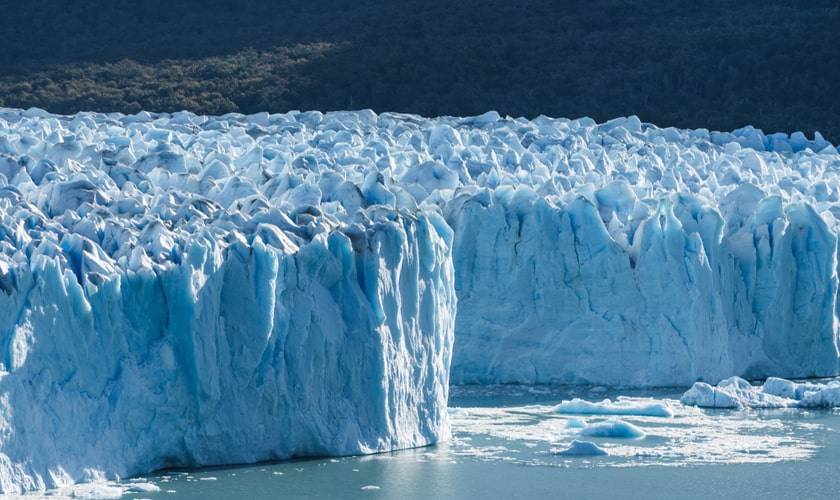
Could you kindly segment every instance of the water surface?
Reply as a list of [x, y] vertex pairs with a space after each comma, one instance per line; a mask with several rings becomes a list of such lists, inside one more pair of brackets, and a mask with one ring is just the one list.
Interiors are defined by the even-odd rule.
[[[840, 483], [840, 410], [702, 410], [678, 405], [679, 391], [621, 392], [635, 397], [653, 397], [668, 402], [675, 411], [674, 417], [620, 416], [647, 433], [642, 439], [580, 438], [578, 429], [567, 427], [571, 417], [594, 423], [610, 417], [558, 415], [552, 408], [562, 400], [577, 397], [592, 400], [618, 396], [606, 390], [508, 386], [504, 387], [453, 387], [450, 406], [453, 440], [433, 447], [362, 457], [315, 459], [241, 467], [214, 468], [197, 471], [168, 471], [119, 485], [129, 489], [123, 498], [212, 499], [246, 498], [250, 500], [274, 498], [518, 498], [567, 497], [651, 498], [769, 497], [836, 498]], [[574, 439], [594, 441], [610, 454], [604, 457], [566, 457], [555, 454]]]

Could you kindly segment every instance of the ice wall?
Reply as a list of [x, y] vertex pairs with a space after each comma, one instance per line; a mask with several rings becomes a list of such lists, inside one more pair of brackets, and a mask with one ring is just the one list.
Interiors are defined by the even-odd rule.
[[[837, 334], [834, 322], [837, 287], [835, 234], [809, 205], [792, 205], [783, 211], [777, 199], [763, 201], [773, 207], [753, 206], [739, 228], [726, 235], [723, 228], [735, 226], [734, 218], [723, 220], [717, 211], [697, 207], [697, 200], [684, 196], [669, 196], [635, 222], [631, 243], [614, 217], [612, 235], [601, 214], [611, 211], [616, 201], [605, 194], [627, 186], [622, 183], [595, 192], [595, 203], [581, 196], [566, 203], [550, 203], [527, 189], [467, 196], [449, 215], [456, 234], [454, 252], [459, 310], [457, 318], [453, 380], [462, 383], [583, 383], [622, 386], [681, 386], [700, 380], [718, 380], [735, 372], [756, 379], [783, 372], [792, 377], [825, 376], [837, 374]], [[742, 209], [748, 202], [742, 189], [732, 192]]]
[[[162, 182], [116, 186], [117, 161], [108, 174], [105, 161], [31, 161], [20, 155], [14, 182], [2, 188], [0, 283], [0, 492], [51, 488], [81, 481], [143, 474], [163, 467], [242, 463], [299, 456], [360, 454], [426, 445], [448, 437], [446, 406], [455, 308], [450, 230], [436, 213], [403, 213], [376, 206], [340, 219], [308, 204], [292, 211], [277, 210], [258, 196], [243, 200], [239, 195], [223, 207], [222, 196], [201, 197], [187, 174], [180, 185], [161, 190]], [[73, 150], [71, 141], [46, 148]], [[52, 170], [36, 182], [39, 165]], [[138, 125], [141, 137], [154, 133]], [[141, 175], [136, 164], [126, 175]], [[37, 119], [31, 128], [49, 125]], [[7, 132], [1, 138], [20, 140]]]
[[318, 237], [291, 253], [265, 244], [258, 236], [251, 244], [237, 242], [223, 251], [210, 245], [188, 247], [183, 264], [158, 272], [146, 267], [112, 275], [95, 285], [86, 280], [81, 286], [74, 275], [43, 255], [35, 258], [30, 272], [15, 272], [12, 293], [0, 294], [7, 370], [0, 381], [4, 438], [1, 444], [0, 486], [4, 490], [48, 487], [99, 476], [126, 476], [165, 467], [251, 462], [295, 456], [359, 454], [428, 444], [447, 437], [446, 401], [454, 303], [451, 287], [452, 271], [445, 248], [426, 218], [413, 221], [398, 216], [351, 238], [338, 230]]
[[783, 374], [790, 377], [828, 376], [838, 374], [837, 277], [838, 151], [818, 135], [810, 142], [801, 134], [767, 136], [751, 128], [728, 133], [658, 129], [630, 117], [598, 125], [588, 121], [538, 120], [489, 128], [490, 141], [509, 145], [503, 157], [494, 147], [483, 162], [469, 156], [477, 181], [455, 193], [443, 206], [455, 234], [456, 288], [459, 300], [452, 380], [463, 383], [583, 383], [628, 386], [673, 386], [737, 375], [754, 378]]
[[0, 418], [4, 431], [0, 445], [0, 490], [51, 487], [77, 481], [143, 473], [163, 467], [253, 462], [294, 456], [359, 454], [425, 445], [447, 437], [446, 402], [454, 307], [448, 249], [427, 219], [392, 216], [359, 233], [327, 232], [298, 248], [277, 248], [256, 235], [251, 242], [236, 242], [222, 249], [211, 240], [187, 245], [181, 264], [163, 270], [144, 265], [91, 280], [92, 254], [79, 250], [83, 281], [53, 258], [35, 252], [30, 269], [11, 271], [13, 286], [0, 295], [5, 371], [0, 377]]

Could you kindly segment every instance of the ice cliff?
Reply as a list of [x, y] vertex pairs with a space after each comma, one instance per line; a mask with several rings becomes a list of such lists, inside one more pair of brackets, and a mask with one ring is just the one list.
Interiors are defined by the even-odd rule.
[[[230, 174], [238, 165], [228, 161], [242, 142], [220, 138], [201, 142], [198, 130], [185, 135], [157, 128], [151, 119], [13, 119], [1, 124], [0, 147], [11, 154], [2, 158], [0, 287], [0, 360], [0, 490], [8, 492], [66, 485], [75, 481], [130, 476], [164, 467], [255, 462], [294, 456], [359, 454], [430, 444], [449, 436], [446, 407], [455, 307], [449, 229], [439, 215], [372, 207], [345, 217], [331, 214], [329, 207], [295, 203], [296, 209], [282, 210], [262, 191], [273, 176], [261, 170], [259, 156], [240, 177]], [[189, 144], [196, 157], [166, 151]], [[212, 160], [199, 169], [198, 151]]]
[[451, 360], [451, 381], [466, 383], [586, 383], [625, 386], [687, 385], [733, 376], [826, 376], [838, 373], [838, 222], [840, 215], [840, 152], [820, 136], [766, 134], [751, 128], [724, 133], [656, 127], [630, 117], [599, 124], [587, 119], [512, 119], [489, 113], [476, 117], [426, 119], [410, 115], [357, 112], [196, 116], [188, 113], [51, 115], [39, 110], [0, 110], [0, 491], [43, 488], [80, 480], [129, 475], [167, 466], [246, 462], [299, 455], [363, 453], [432, 443], [447, 436], [446, 403]]
[[[727, 134], [659, 129], [629, 118], [597, 125], [587, 120], [569, 122], [541, 119], [489, 126], [486, 149], [467, 148], [444, 158], [448, 164], [464, 164], [476, 181], [452, 193], [442, 208], [455, 232], [454, 254], [458, 300], [453, 380], [460, 382], [583, 383], [623, 386], [671, 386], [738, 375], [755, 378], [777, 375], [792, 377], [826, 376], [837, 374], [837, 227], [840, 154], [818, 136], [809, 142], [801, 134], [768, 136], [749, 128]], [[475, 129], [457, 132], [474, 138]]]

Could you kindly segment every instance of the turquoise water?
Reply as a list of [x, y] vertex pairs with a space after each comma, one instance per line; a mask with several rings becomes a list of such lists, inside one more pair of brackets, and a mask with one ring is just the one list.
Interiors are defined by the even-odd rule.
[[[561, 400], [577, 397], [593, 400], [617, 396], [607, 391], [537, 387], [455, 388], [451, 399], [452, 441], [432, 447], [364, 457], [301, 460], [292, 462], [188, 471], [169, 471], [121, 485], [130, 489], [123, 498], [211, 499], [316, 498], [584, 498], [700, 498], [721, 497], [744, 498], [837, 498], [840, 482], [840, 412], [828, 410], [708, 411], [683, 407], [676, 402], [680, 392], [669, 392], [621, 394], [661, 399], [672, 405], [676, 414], [671, 418], [635, 416], [620, 417], [647, 433], [643, 439], [579, 438], [578, 430], [567, 427], [570, 416], [556, 414], [551, 408]], [[554, 454], [575, 438], [591, 440], [610, 453], [607, 457], [564, 457]], [[582, 416], [588, 424], [607, 417]]]

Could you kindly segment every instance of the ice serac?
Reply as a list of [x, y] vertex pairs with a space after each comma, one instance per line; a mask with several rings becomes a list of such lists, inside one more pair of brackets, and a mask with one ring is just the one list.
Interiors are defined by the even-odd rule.
[[554, 205], [536, 196], [514, 205], [520, 190], [509, 202], [497, 193], [489, 194], [487, 206], [471, 199], [459, 209], [453, 221], [456, 232], [454, 255], [456, 262], [456, 288], [459, 296], [454, 379], [462, 382], [591, 383], [618, 385], [665, 385], [689, 382], [705, 376], [730, 374], [733, 367], [729, 349], [729, 336], [721, 297], [712, 294], [716, 277], [698, 235], [686, 232], [667, 200], [637, 224], [633, 245], [623, 248], [609, 232], [595, 203], [580, 196], [565, 204]]

